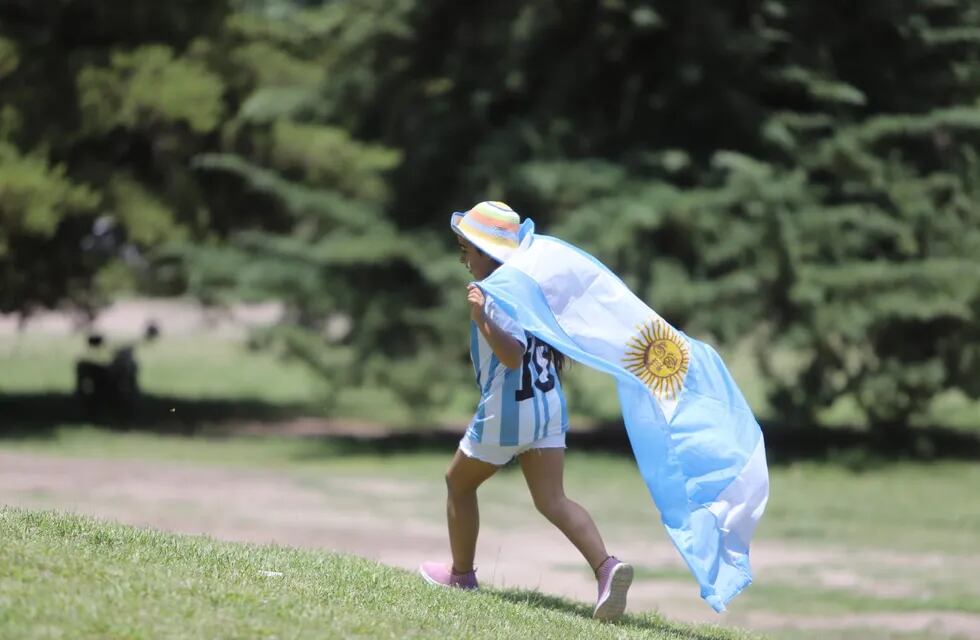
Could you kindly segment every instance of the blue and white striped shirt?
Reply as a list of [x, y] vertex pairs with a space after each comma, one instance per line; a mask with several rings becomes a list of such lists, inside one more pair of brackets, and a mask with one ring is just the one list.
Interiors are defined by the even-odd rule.
[[509, 369], [500, 362], [475, 323], [471, 321], [470, 352], [481, 397], [476, 413], [465, 434], [473, 441], [504, 446], [522, 446], [543, 438], [564, 433], [568, 428], [567, 407], [558, 376], [549, 355], [549, 347], [527, 332], [487, 296], [484, 310], [489, 319], [523, 345], [525, 350], [522, 366], [517, 369]]

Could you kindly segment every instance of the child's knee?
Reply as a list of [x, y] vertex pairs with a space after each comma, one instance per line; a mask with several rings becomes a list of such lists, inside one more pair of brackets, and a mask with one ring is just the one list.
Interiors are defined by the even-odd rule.
[[461, 496], [473, 493], [477, 487], [473, 485], [464, 478], [450, 470], [445, 475], [445, 479], [447, 490], [450, 496]]
[[564, 511], [565, 503], [567, 499], [564, 494], [556, 494], [534, 495], [534, 504], [538, 511], [549, 520], [554, 520], [560, 517]]

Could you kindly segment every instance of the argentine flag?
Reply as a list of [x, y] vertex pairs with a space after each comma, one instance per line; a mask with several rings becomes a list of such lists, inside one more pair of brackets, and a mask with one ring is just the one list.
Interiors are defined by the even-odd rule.
[[709, 345], [690, 338], [669, 324], [627, 288], [619, 278], [592, 256], [556, 238], [534, 234], [533, 222], [526, 219], [521, 228], [521, 247], [499, 269], [477, 284], [528, 331], [575, 360], [615, 377], [624, 421], [639, 470], [659, 510], [666, 530], [701, 588], [701, 596], [718, 612], [724, 611], [727, 603], [752, 581], [748, 545], [768, 499], [768, 475], [763, 438], [758, 423], [718, 354]]

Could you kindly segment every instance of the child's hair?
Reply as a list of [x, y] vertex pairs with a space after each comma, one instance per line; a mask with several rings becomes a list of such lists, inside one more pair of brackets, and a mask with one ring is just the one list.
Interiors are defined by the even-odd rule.
[[550, 357], [554, 366], [559, 379], [561, 379], [565, 371], [570, 365], [569, 359], [561, 352], [548, 345], [549, 349]]

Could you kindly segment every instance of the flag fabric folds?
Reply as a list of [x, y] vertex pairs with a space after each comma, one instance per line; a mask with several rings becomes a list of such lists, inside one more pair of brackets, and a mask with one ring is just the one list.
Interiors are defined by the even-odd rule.
[[567, 356], [615, 377], [625, 424], [638, 468], [655, 502], [666, 530], [701, 588], [701, 596], [718, 612], [724, 611], [727, 603], [753, 580], [748, 556], [750, 540], [768, 499], [768, 473], [761, 429], [719, 355], [708, 345], [691, 338], [669, 324], [627, 288], [618, 277], [588, 253], [555, 238], [534, 234], [534, 223], [527, 219], [521, 227], [521, 247], [498, 270], [477, 284], [526, 329]]

